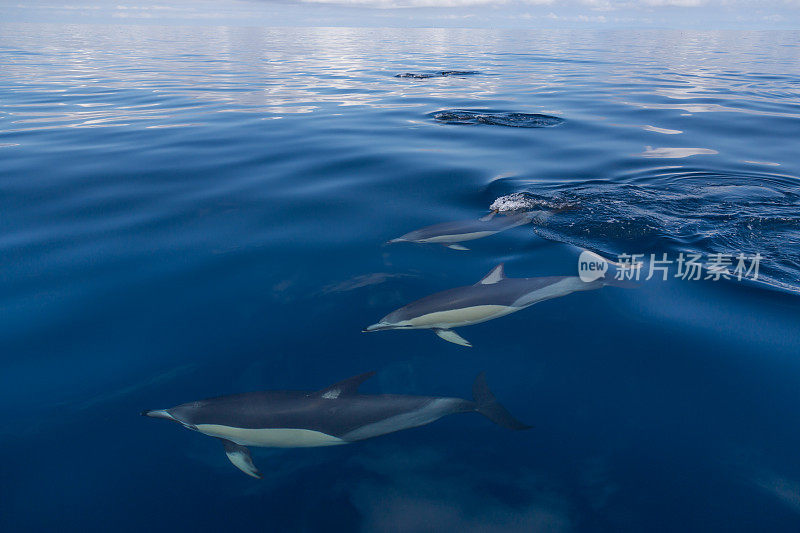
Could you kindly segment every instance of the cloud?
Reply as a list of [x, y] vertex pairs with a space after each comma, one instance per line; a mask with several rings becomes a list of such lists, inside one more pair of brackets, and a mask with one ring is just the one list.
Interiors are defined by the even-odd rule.
[[703, 0], [644, 0], [641, 4], [648, 6], [655, 6], [653, 7], [661, 6], [684, 7], [698, 7], [708, 3]]
[[545, 5], [560, 5], [584, 6], [596, 10], [605, 10], [630, 9], [656, 7], [697, 7], [707, 4], [711, 1], [724, 4], [726, 0], [581, 0], [289, 0], [289, 3], [338, 5], [379, 9], [436, 8], [453, 8], [483, 6]]
[[302, 3], [315, 4], [332, 4], [383, 9], [424, 8], [448, 8], [467, 7], [494, 4], [508, 4], [510, 0], [298, 0]]
[[761, 28], [792, 27], [800, 0], [764, 0], [754, 9], [754, 2], [746, 0], [240, 0], [222, 3], [210, 0], [71, 0], [63, 5], [51, 0], [31, 0], [10, 6], [7, 18], [12, 21], [43, 21], [153, 23], [161, 24], [184, 21], [191, 24], [300, 26], [431, 27], [523, 27], [650, 26], [704, 28], [744, 27]]
[[[747, 0], [256, 0], [271, 3], [343, 6], [385, 10], [423, 8], [432, 8], [451, 9], [484, 7], [508, 9], [533, 5], [545, 5], [561, 8], [575, 9], [588, 8], [594, 11], [649, 11], [659, 8], [699, 8], [704, 7], [727, 8], [747, 8], [751, 3]], [[800, 7], [800, 0], [774, 0], [762, 6], [794, 8]], [[586, 18], [595, 22], [606, 22], [595, 18]]]

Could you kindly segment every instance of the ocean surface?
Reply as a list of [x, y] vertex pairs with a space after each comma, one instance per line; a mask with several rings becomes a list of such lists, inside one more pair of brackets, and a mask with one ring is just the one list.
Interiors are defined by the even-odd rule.
[[[800, 32], [545, 31], [28, 25], [0, 24], [0, 531], [555, 531], [799, 531], [800, 516]], [[429, 425], [345, 446], [299, 449], [251, 449], [264, 480], [250, 479], [231, 465], [217, 440], [138, 413], [214, 396], [256, 390], [316, 390], [350, 376], [375, 370], [362, 392], [471, 398], [472, 381], [483, 370], [497, 398], [532, 430], [511, 432], [476, 414], [454, 414]], [[457, 330], [473, 348], [447, 343], [429, 331], [361, 331], [404, 304], [435, 292], [475, 283], [501, 261], [509, 278], [576, 274], [582, 247], [619, 262], [621, 254], [728, 256], [760, 257], [758, 275], [683, 279], [672, 269], [632, 288], [609, 287], [549, 300], [505, 317]], [[384, 243], [426, 225], [483, 217], [493, 204], [544, 211], [531, 223], [450, 249], [438, 244]]]

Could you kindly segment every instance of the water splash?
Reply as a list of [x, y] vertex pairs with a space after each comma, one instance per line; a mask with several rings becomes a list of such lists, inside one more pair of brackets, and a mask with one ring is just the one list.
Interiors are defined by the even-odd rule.
[[549, 199], [533, 195], [533, 193], [519, 192], [503, 196], [495, 200], [490, 206], [491, 211], [503, 214], [509, 214], [541, 210], [554, 211], [560, 211], [577, 207], [577, 204], [565, 199]]

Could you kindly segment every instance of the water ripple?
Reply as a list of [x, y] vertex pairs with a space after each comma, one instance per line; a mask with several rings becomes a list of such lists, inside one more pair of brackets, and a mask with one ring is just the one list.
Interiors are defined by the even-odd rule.
[[525, 190], [499, 197], [492, 205], [492, 209], [509, 212], [514, 211], [544, 209], [557, 212], [554, 216], [541, 220], [533, 230], [542, 237], [614, 254], [625, 253], [654, 253], [668, 251], [681, 251], [697, 253], [760, 254], [764, 257], [761, 276], [767, 283], [800, 293], [800, 178], [770, 174], [738, 174], [699, 170], [667, 171], [640, 174], [624, 183], [592, 181], [545, 185], [538, 183]]
[[482, 124], [521, 128], [540, 128], [556, 126], [565, 122], [561, 118], [549, 115], [512, 112], [504, 112], [477, 110], [445, 110], [432, 113], [434, 120], [447, 124], [464, 125], [473, 124]]

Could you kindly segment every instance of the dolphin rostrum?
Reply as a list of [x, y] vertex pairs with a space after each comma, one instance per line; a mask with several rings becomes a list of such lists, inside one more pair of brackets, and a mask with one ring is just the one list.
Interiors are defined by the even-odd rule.
[[567, 295], [574, 292], [597, 289], [607, 285], [629, 285], [614, 279], [601, 278], [589, 282], [583, 281], [577, 276], [560, 276], [525, 278], [505, 278], [504, 267], [501, 263], [474, 285], [455, 288], [433, 294], [411, 303], [387, 315], [377, 323], [362, 330], [368, 332], [396, 329], [431, 329], [444, 340], [470, 348], [470, 343], [455, 332], [453, 328], [477, 324], [515, 312], [542, 301]]
[[480, 219], [448, 222], [427, 226], [388, 241], [387, 244], [402, 242], [429, 243], [438, 243], [455, 250], [469, 250], [465, 246], [456, 243], [482, 238], [515, 227], [529, 223], [539, 216], [546, 216], [550, 214], [543, 211], [532, 211], [498, 216], [496, 212], [492, 212]]
[[516, 419], [496, 400], [486, 383], [485, 376], [482, 372], [473, 383], [473, 401], [457, 398], [396, 395], [363, 395], [358, 393], [359, 385], [376, 373], [369, 372], [336, 383], [316, 392], [290, 391], [253, 392], [219, 397], [183, 404], [169, 409], [144, 411], [141, 415], [175, 421], [188, 428], [221, 440], [228, 458], [236, 467], [252, 477], [262, 478], [253, 462], [247, 446], [266, 447], [315, 447], [345, 444], [431, 423], [446, 415], [463, 412], [478, 412], [500, 426], [515, 430], [530, 428]]

